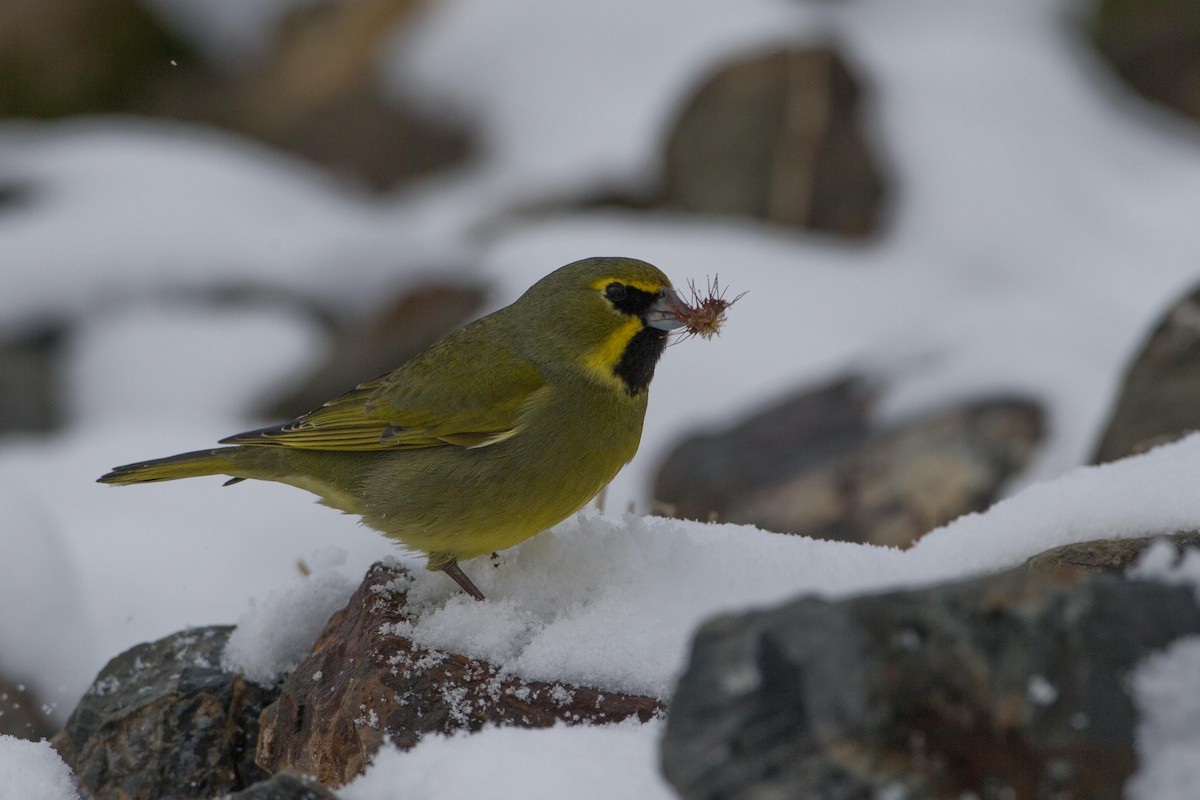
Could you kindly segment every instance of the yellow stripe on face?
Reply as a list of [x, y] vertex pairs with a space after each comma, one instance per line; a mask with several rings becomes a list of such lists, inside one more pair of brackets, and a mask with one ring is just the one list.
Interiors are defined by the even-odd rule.
[[656, 294], [664, 288], [664, 285], [658, 282], [653, 282], [611, 277], [607, 277], [594, 282], [590, 287], [601, 292], [610, 284], [615, 282], [652, 294]]
[[643, 329], [643, 322], [635, 317], [624, 322], [607, 337], [602, 344], [585, 355], [584, 364], [589, 371], [601, 378], [623, 388], [625, 384], [613, 372], [634, 336]]

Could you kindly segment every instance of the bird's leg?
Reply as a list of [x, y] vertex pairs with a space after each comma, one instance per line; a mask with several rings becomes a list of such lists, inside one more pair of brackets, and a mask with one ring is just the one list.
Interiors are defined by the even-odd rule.
[[460, 587], [477, 601], [482, 601], [486, 598], [466, 574], [460, 568], [456, 560], [452, 560], [440, 569], [454, 580]]

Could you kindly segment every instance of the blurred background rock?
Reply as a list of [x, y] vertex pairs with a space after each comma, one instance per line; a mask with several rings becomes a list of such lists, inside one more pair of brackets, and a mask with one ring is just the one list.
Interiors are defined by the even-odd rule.
[[[409, 41], [408, 30], [440, 0], [287, 0], [202, 16], [176, 0], [10, 0], [0, 6], [0, 117], [14, 124], [112, 115], [170, 120], [222, 130], [313, 163], [357, 196], [400, 198], [433, 176], [467, 175], [487, 152], [477, 120], [448, 104], [416, 102], [383, 73]], [[965, 399], [897, 424], [879, 425], [859, 381], [879, 378], [868, 374], [767, 399], [764, 415], [723, 420], [683, 442], [665, 459], [654, 490], [659, 512], [755, 523], [783, 531], [902, 545], [959, 514], [988, 506], [1035, 458], [1049, 422], [1040, 400], [1005, 392]], [[675, 98], [657, 151], [661, 170], [638, 186], [601, 177], [569, 190], [531, 191], [523, 201], [479, 199], [499, 226], [518, 216], [541, 218], [603, 207], [749, 220], [779, 229], [811, 233], [837, 245], [869, 246], [886, 235], [888, 222], [905, 199], [889, 168], [889, 142], [872, 119], [873, 68], [834, 35], [788, 37], [783, 31], [778, 42], [733, 50]], [[230, 283], [202, 293], [183, 285], [171, 297], [206, 306], [262, 303], [290, 308], [325, 333], [330, 347], [249, 411], [274, 417], [297, 414], [359, 381], [378, 375], [496, 302], [485, 285], [451, 259], [430, 261], [424, 275], [351, 312], [288, 287]], [[1200, 6], [1186, 0], [1098, 0], [1071, 22], [1113, 73], [1149, 101], [1191, 119], [1200, 119]], [[1200, 386], [1176, 354], [1191, 354], [1180, 338], [1190, 335], [1193, 297], [1171, 312], [1135, 366], [1096, 458], [1103, 461], [1200, 427]], [[76, 322], [64, 315], [17, 322], [0, 318], [0, 431], [50, 431], [65, 423], [61, 356]], [[43, 201], [44, 186], [0, 179], [0, 219]], [[342, 269], [347, 253], [320, 255], [331, 275]], [[396, 253], [408, 271], [418, 255]]]

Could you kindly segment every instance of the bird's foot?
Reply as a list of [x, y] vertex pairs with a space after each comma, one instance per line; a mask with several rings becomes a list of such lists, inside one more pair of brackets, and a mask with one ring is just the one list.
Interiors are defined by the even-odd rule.
[[452, 561], [440, 569], [454, 580], [460, 587], [477, 601], [481, 601], [485, 600], [485, 596], [475, 585], [471, 580], [461, 569], [456, 561]]

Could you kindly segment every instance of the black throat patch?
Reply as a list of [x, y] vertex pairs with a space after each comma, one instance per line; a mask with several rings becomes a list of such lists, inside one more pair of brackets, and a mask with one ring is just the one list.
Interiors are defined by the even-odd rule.
[[667, 331], [651, 327], [643, 327], [630, 340], [613, 371], [616, 376], [622, 380], [629, 395], [634, 396], [645, 391], [653, 376], [656, 365], [666, 346], [669, 335]]

